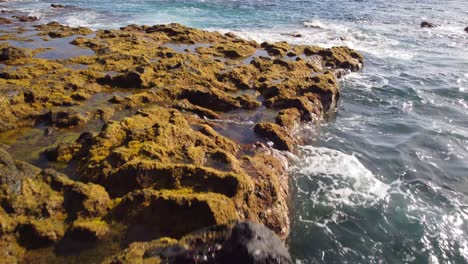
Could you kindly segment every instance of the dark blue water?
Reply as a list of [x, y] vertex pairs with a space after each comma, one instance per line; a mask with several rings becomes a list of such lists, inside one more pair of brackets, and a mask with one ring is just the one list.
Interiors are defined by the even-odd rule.
[[[101, 28], [115, 27], [132, 23], [151, 24], [177, 22], [196, 27], [234, 32], [246, 38], [262, 41], [284, 40], [299, 44], [318, 44], [323, 46], [346, 45], [361, 51], [367, 57], [364, 72], [348, 75], [342, 82], [342, 94], [338, 112], [319, 124], [305, 125], [298, 133], [307, 143], [297, 156], [291, 157], [291, 171], [293, 179], [293, 194], [292, 231], [289, 241], [291, 251], [297, 263], [468, 263], [468, 34], [462, 30], [468, 25], [468, 3], [464, 0], [353, 1], [335, 0], [314, 1], [310, 0], [254, 1], [241, 0], [169, 1], [132, 0], [122, 1], [71, 1], [54, 1], [76, 7], [66, 10], [49, 9], [50, 2], [38, 1], [12, 1], [0, 4], [3, 9], [20, 9], [29, 14], [40, 16], [44, 21], [57, 20], [63, 23]], [[432, 29], [421, 29], [419, 25], [423, 19], [431, 21], [440, 26]], [[302, 38], [291, 38], [288, 33], [301, 33]]]

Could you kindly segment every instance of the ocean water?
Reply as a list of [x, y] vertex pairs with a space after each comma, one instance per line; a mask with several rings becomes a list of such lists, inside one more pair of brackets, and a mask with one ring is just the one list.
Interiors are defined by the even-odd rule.
[[[26, 14], [38, 16], [45, 22], [55, 20], [65, 24], [86, 26], [94, 28], [113, 28], [131, 23], [152, 24], [175, 22], [206, 29], [235, 32], [243, 37], [259, 41], [276, 41], [283, 40], [298, 44], [317, 44], [322, 46], [347, 45], [362, 52], [366, 59], [364, 71], [346, 76], [341, 82], [342, 94], [337, 112], [318, 124], [305, 124], [298, 133], [305, 142], [298, 154], [291, 157], [292, 197], [292, 231], [288, 243], [296, 263], [468, 263], [468, 34], [462, 30], [468, 26], [468, 6], [466, 0], [353, 0], [272, 0], [268, 1], [256, 0], [149, 0], [53, 1], [57, 3], [75, 6], [68, 9], [51, 9], [49, 1], [0, 1], [0, 9], [20, 10]], [[424, 19], [434, 22], [439, 27], [423, 30], [419, 25]], [[290, 37], [289, 33], [301, 33], [301, 38]]]

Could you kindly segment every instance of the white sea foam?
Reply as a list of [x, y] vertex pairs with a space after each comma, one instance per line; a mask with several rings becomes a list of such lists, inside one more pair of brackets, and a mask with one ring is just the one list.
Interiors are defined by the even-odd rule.
[[[298, 156], [294, 157], [291, 171], [296, 178], [295, 182], [299, 182], [297, 177], [306, 177], [311, 181], [317, 183], [317, 188], [302, 189], [301, 186], [296, 186], [301, 196], [308, 195], [312, 208], [320, 207], [321, 214], [315, 215], [312, 209], [306, 209], [307, 213], [298, 217], [303, 223], [318, 226], [325, 237], [326, 235], [344, 257], [348, 253], [346, 249], [336, 238], [336, 229], [331, 227], [341, 223], [342, 219], [346, 222], [354, 217], [349, 215], [349, 209], [356, 210], [361, 207], [378, 209], [382, 217], [379, 224], [382, 228], [382, 236], [390, 235], [389, 240], [393, 239], [393, 233], [385, 234], [386, 228], [391, 229], [394, 224], [399, 222], [418, 225], [422, 231], [418, 239], [420, 244], [424, 245], [422, 250], [415, 247], [415, 251], [424, 250], [430, 259], [430, 263], [453, 263], [453, 256], [457, 255], [468, 262], [468, 205], [461, 203], [460, 194], [437, 186], [430, 182], [407, 182], [398, 180], [390, 184], [383, 183], [357, 159], [358, 154], [346, 154], [337, 150], [322, 147], [304, 146], [300, 149]], [[359, 242], [373, 244], [375, 252], [380, 252], [382, 248], [387, 247], [386, 243], [378, 243], [371, 237], [363, 236]], [[324, 207], [329, 213], [323, 215]]]
[[[414, 52], [402, 46], [400, 42], [394, 39], [387, 37], [382, 34], [369, 32], [360, 28], [355, 24], [351, 23], [340, 23], [322, 20], [314, 20], [303, 24], [306, 26], [299, 28], [277, 28], [267, 31], [263, 30], [233, 31], [238, 35], [244, 38], [261, 42], [266, 41], [271, 42], [282, 41], [286, 41], [293, 44], [308, 45], [318, 45], [323, 47], [342, 46], [347, 46], [354, 49], [372, 54], [378, 57], [384, 58], [411, 59], [415, 56]], [[298, 33], [302, 37], [295, 37]], [[230, 30], [220, 30], [226, 32]]]
[[389, 80], [386, 77], [372, 73], [372, 74], [365, 73], [359, 72], [351, 72], [343, 77], [343, 81], [353, 86], [354, 87], [359, 87], [370, 92], [375, 88], [381, 88], [389, 84]]
[[[312, 196], [323, 196], [324, 200], [319, 201], [329, 206], [338, 206], [341, 204], [354, 206], [367, 204], [371, 204], [386, 196], [389, 186], [376, 178], [374, 174], [365, 167], [358, 159], [355, 154], [346, 154], [336, 150], [322, 147], [302, 146], [300, 149], [299, 157], [295, 160], [295, 164], [292, 169], [295, 175], [305, 175], [313, 177], [313, 175], [319, 175], [325, 179], [319, 182], [319, 187]], [[329, 184], [330, 180], [333, 183]]]

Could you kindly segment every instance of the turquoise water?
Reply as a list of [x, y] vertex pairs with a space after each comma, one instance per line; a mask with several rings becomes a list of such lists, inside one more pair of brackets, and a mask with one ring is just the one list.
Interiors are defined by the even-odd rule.
[[[350, 74], [342, 82], [342, 94], [338, 112], [320, 124], [306, 125], [299, 132], [306, 142], [298, 155], [292, 158], [293, 195], [292, 232], [288, 242], [296, 263], [468, 263], [468, 34], [462, 30], [468, 25], [468, 8], [465, 0], [351, 1], [338, 0], [228, 1], [215, 0], [195, 1], [116, 1], [102, 0], [98, 1], [55, 1], [76, 7], [63, 10], [49, 9], [50, 2], [38, 1], [12, 1], [0, 3], [0, 8], [20, 10], [41, 17], [43, 21], [57, 20], [63, 23], [101, 28], [117, 27], [131, 23], [151, 24], [177, 22], [191, 26], [224, 31], [232, 31], [246, 38], [262, 41], [284, 40], [299, 44], [318, 44], [323, 46], [346, 45], [361, 51], [367, 59], [363, 72]], [[421, 20], [429, 20], [440, 26], [432, 29], [420, 29]], [[291, 38], [288, 33], [301, 33], [302, 38]]]

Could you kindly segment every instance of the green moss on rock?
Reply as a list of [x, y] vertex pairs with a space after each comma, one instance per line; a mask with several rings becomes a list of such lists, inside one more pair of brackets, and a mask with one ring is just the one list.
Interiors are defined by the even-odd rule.
[[124, 197], [122, 199], [115, 209], [115, 217], [130, 224], [141, 224], [146, 226], [156, 234], [167, 236], [179, 237], [189, 232], [206, 226], [228, 222], [239, 218], [233, 202], [225, 196], [213, 193], [196, 193], [186, 190], [170, 191], [166, 190], [162, 191], [157, 191], [147, 189], [131, 193]]

